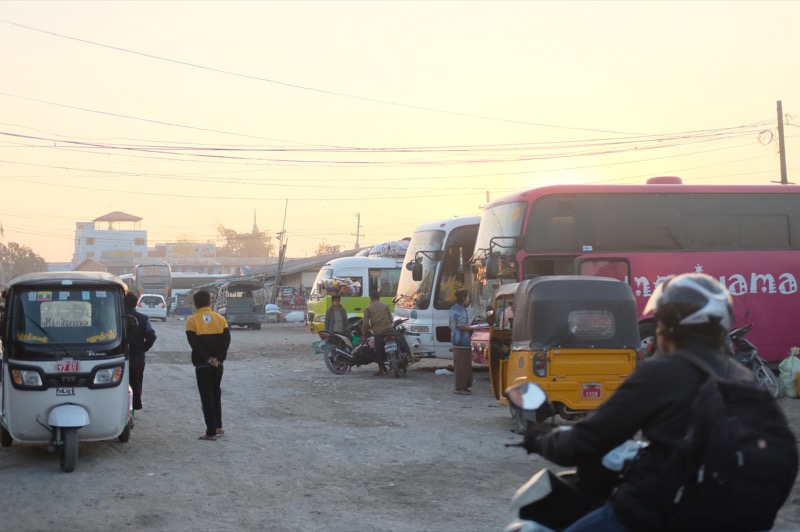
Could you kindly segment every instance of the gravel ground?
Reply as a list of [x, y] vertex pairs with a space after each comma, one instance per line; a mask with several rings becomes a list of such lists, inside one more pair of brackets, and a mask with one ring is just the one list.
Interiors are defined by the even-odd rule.
[[[299, 324], [269, 324], [259, 332], [236, 328], [223, 380], [223, 412], [226, 435], [214, 442], [197, 441], [204, 428], [182, 321], [173, 318], [153, 324], [159, 337], [148, 358], [144, 386], [143, 408], [129, 442], [82, 442], [76, 472], [61, 474], [56, 455], [48, 453], [44, 445], [16, 444], [0, 451], [0, 498], [4, 510], [0, 522], [3, 530], [175, 530], [487, 531], [500, 530], [509, 522], [509, 502], [515, 490], [547, 462], [504, 444], [518, 442], [507, 408], [497, 405], [490, 393], [486, 370], [476, 369], [473, 396], [453, 395], [453, 376], [435, 375], [435, 369], [448, 366], [448, 361], [425, 360], [413, 366], [403, 379], [373, 377], [374, 365], [357, 368], [342, 377], [332, 374], [309, 346], [315, 338]], [[780, 513], [775, 530], [800, 530], [800, 484]], [[800, 400], [781, 400], [795, 427], [800, 419]]]

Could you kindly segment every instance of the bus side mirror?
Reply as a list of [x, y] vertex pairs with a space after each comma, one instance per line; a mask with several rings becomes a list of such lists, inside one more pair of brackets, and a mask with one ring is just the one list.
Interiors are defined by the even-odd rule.
[[499, 255], [495, 254], [490, 254], [486, 260], [486, 279], [496, 279], [499, 274]]
[[411, 268], [412, 274], [412, 280], [416, 282], [422, 281], [423, 277], [423, 266], [421, 261], [414, 261]]

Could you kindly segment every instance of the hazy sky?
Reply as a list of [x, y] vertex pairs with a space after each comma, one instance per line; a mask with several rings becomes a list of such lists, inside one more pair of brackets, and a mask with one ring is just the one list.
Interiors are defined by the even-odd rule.
[[70, 261], [74, 246], [74, 225], [116, 210], [140, 216], [151, 246], [161, 242], [214, 240], [219, 224], [243, 233], [252, 230], [254, 210], [259, 228], [274, 233], [286, 227], [289, 257], [313, 255], [321, 242], [353, 248], [359, 212], [363, 245], [409, 236], [416, 225], [442, 217], [479, 214], [487, 198], [550, 183], [636, 183], [655, 175], [680, 175], [689, 184], [734, 183], [767, 184], [780, 179], [777, 139], [777, 100], [783, 103], [789, 181], [800, 181], [800, 53], [800, 2], [563, 1], [241, 2], [26, 2], [0, 1], [0, 219], [6, 240], [25, 244], [49, 261]]

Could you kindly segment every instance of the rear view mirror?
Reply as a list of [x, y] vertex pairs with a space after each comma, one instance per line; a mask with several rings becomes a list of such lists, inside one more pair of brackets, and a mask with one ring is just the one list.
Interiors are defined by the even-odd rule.
[[486, 259], [486, 279], [496, 279], [499, 274], [499, 255], [495, 254], [490, 254]]
[[504, 394], [515, 408], [525, 411], [534, 411], [538, 409], [547, 402], [547, 397], [544, 391], [538, 385], [528, 382], [523, 382], [509, 387], [505, 390]]
[[412, 280], [416, 282], [422, 281], [423, 275], [423, 266], [421, 261], [414, 261], [411, 268], [412, 274]]

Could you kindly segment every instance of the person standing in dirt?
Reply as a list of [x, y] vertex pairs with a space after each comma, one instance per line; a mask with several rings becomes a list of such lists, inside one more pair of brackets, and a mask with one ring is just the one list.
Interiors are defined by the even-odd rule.
[[471, 343], [470, 339], [471, 333], [467, 309], [469, 305], [469, 291], [461, 289], [456, 292], [456, 301], [450, 309], [449, 320], [451, 331], [451, 338], [455, 379], [455, 388], [454, 393], [461, 395], [470, 395], [473, 382], [471, 352]]
[[374, 347], [379, 370], [373, 375], [378, 376], [383, 376], [387, 374], [386, 367], [386, 356], [383, 335], [387, 334], [393, 331], [392, 322], [392, 316], [388, 305], [380, 301], [380, 292], [376, 290], [370, 291], [370, 303], [363, 313], [362, 324], [362, 332], [364, 337], [368, 336], [371, 331], [374, 338]]
[[129, 336], [128, 340], [129, 352], [129, 381], [132, 391], [132, 398], [134, 413], [142, 408], [142, 398], [143, 376], [146, 363], [145, 354], [154, 344], [157, 337], [148, 317], [136, 311], [138, 296], [132, 292], [127, 292], [124, 297], [126, 314], [134, 317], [137, 322], [137, 327]]
[[217, 435], [224, 434], [221, 409], [221, 381], [223, 374], [223, 364], [226, 358], [231, 339], [230, 331], [226, 319], [210, 309], [211, 300], [209, 291], [200, 290], [192, 296], [196, 312], [186, 320], [186, 336], [191, 348], [191, 361], [195, 368], [196, 379], [202, 407], [206, 430], [199, 440], [215, 440]]
[[331, 298], [332, 306], [327, 311], [325, 316], [324, 329], [328, 331], [340, 333], [344, 334], [347, 326], [347, 312], [341, 304], [341, 300], [340, 296], [336, 295]]

